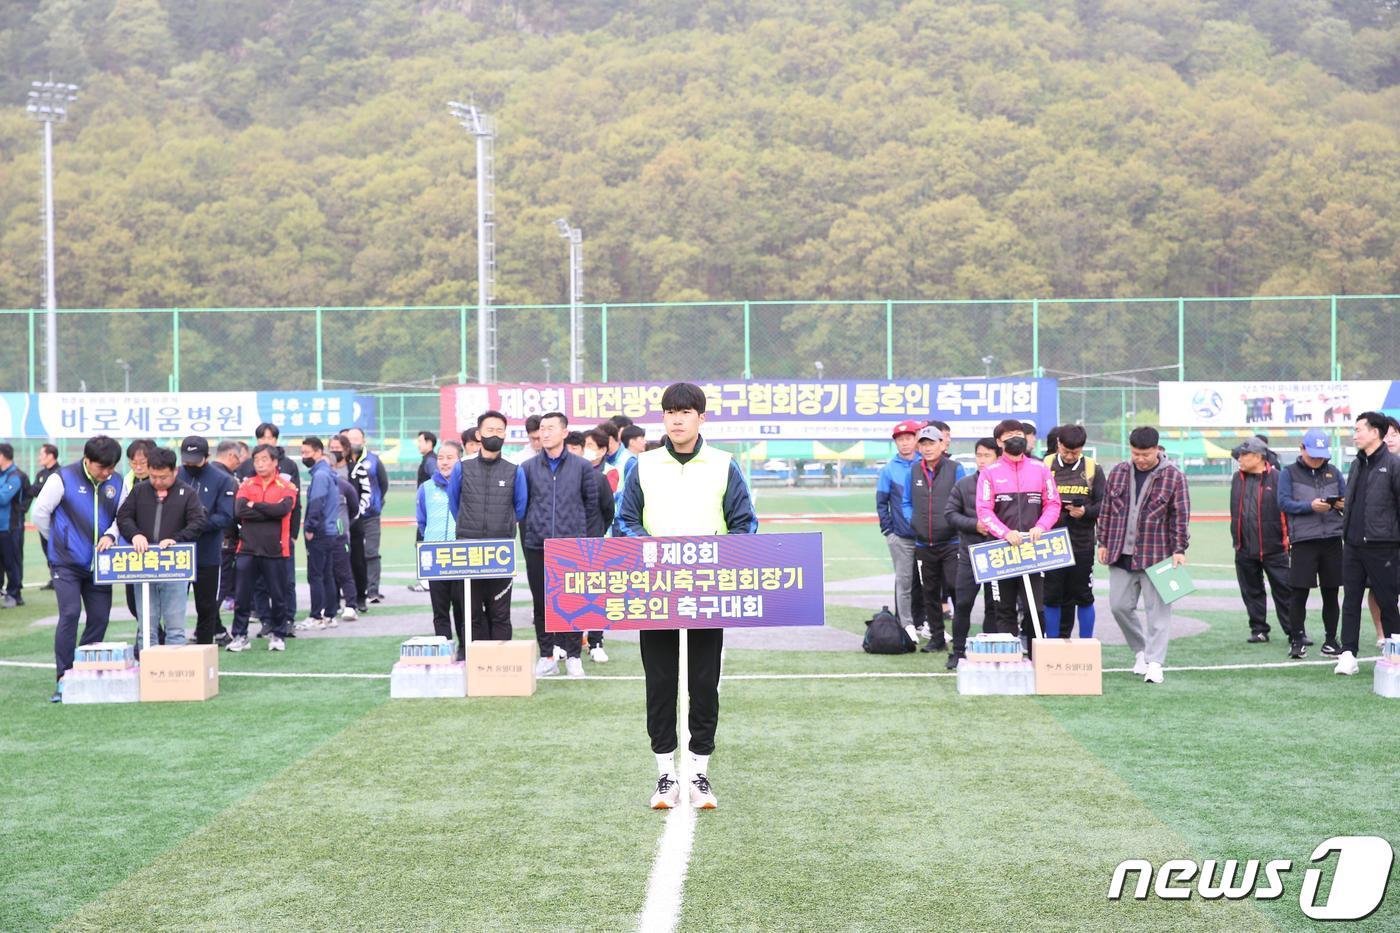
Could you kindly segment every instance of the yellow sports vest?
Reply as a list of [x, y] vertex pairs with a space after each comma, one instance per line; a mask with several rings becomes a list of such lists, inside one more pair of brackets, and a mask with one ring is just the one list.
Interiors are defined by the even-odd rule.
[[729, 454], [702, 442], [697, 455], [685, 464], [678, 463], [665, 446], [637, 455], [637, 476], [643, 495], [642, 524], [650, 536], [719, 535], [728, 532], [723, 506], [732, 459]]

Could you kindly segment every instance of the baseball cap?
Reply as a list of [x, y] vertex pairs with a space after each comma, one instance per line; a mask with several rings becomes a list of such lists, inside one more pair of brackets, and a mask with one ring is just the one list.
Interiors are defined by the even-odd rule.
[[1254, 453], [1252, 454], [1265, 455], [1268, 451], [1268, 447], [1264, 442], [1252, 436], [1237, 447], [1237, 454]]
[[1323, 430], [1314, 428], [1306, 432], [1303, 438], [1302, 447], [1305, 454], [1318, 459], [1330, 459], [1330, 448], [1327, 436]]
[[912, 420], [905, 420], [896, 424], [892, 432], [892, 437], [905, 433], [916, 434], [924, 427], [924, 422]]
[[937, 441], [941, 441], [943, 437], [942, 431], [937, 427], [931, 424], [923, 427], [917, 433], [917, 440], [922, 440], [927, 439]]
[[180, 447], [182, 461], [186, 463], [198, 463], [208, 457], [209, 448], [207, 440], [201, 436], [192, 435], [185, 438]]

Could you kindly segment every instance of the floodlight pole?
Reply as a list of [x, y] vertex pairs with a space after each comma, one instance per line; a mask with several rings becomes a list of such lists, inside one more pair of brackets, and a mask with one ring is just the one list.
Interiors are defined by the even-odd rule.
[[46, 344], [46, 388], [49, 393], [58, 392], [57, 373], [57, 327], [56, 318], [55, 229], [53, 199], [52, 127], [54, 122], [67, 122], [67, 104], [76, 101], [77, 85], [50, 82], [32, 82], [26, 109], [31, 117], [43, 122], [44, 140], [43, 163], [44, 187], [46, 318], [45, 324]]
[[580, 228], [571, 226], [567, 219], [561, 218], [555, 222], [559, 235], [569, 241], [570, 358], [569, 373], [569, 382], [578, 384], [582, 379], [581, 305], [583, 284], [582, 255], [582, 233]]
[[477, 216], [478, 312], [479, 325], [477, 382], [494, 383], [497, 379], [497, 334], [495, 312], [493, 307], [495, 278], [494, 167], [495, 122], [472, 102], [464, 103], [449, 101], [448, 108], [461, 126], [474, 136], [476, 141]]

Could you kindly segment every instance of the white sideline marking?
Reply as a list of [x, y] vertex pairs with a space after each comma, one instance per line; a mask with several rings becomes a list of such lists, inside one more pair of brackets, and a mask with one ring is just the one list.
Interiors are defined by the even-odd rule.
[[[667, 814], [666, 823], [648, 883], [647, 896], [638, 923], [640, 933], [673, 933], [680, 917], [685, 879], [693, 846], [697, 812], [683, 800], [682, 805], [671, 809]], [[684, 798], [688, 792], [683, 786], [681, 792]]]
[[[811, 673], [807, 674], [783, 673], [723, 674], [721, 680], [750, 681], [885, 679], [919, 679], [956, 677], [956, 671], [924, 672], [898, 672]], [[1288, 669], [1312, 666], [1335, 665], [1335, 657], [1317, 660], [1298, 660], [1262, 663], [1163, 667], [1165, 672], [1200, 672], [1269, 669]], [[333, 673], [221, 671], [219, 676], [283, 679], [346, 679], [389, 680], [391, 674], [369, 673]], [[584, 682], [593, 681], [642, 682], [645, 678], [641, 675], [590, 675], [584, 678], [551, 677], [541, 678], [540, 682]], [[53, 669], [53, 663], [0, 660], [0, 667], [39, 669]], [[1131, 673], [1131, 668], [1104, 668], [1104, 673]], [[1371, 656], [1356, 659], [1361, 664], [1379, 661], [1381, 656]]]

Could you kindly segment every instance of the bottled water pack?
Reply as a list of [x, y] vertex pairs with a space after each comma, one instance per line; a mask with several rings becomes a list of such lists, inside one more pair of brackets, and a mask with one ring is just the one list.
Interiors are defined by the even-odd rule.
[[963, 660], [957, 667], [957, 688], [960, 695], [1035, 695], [1034, 665], [1027, 660], [986, 663]]
[[140, 696], [139, 665], [118, 670], [68, 670], [63, 679], [63, 704], [118, 703], [139, 702]]
[[1383, 697], [1392, 698], [1400, 698], [1400, 664], [1383, 659], [1376, 663], [1374, 672], [1373, 689], [1375, 693]]
[[466, 697], [466, 665], [462, 661], [446, 664], [414, 664], [399, 662], [394, 665], [391, 674], [391, 698], [437, 698], [442, 697], [457, 698]]

